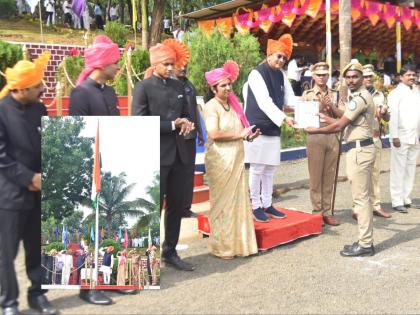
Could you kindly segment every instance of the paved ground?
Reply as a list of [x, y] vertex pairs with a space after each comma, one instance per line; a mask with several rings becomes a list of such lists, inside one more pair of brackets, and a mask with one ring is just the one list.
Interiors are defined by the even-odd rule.
[[[338, 227], [326, 227], [321, 235], [299, 240], [254, 257], [223, 261], [208, 255], [206, 239], [190, 240], [188, 249], [179, 254], [198, 266], [193, 273], [179, 272], [167, 267], [162, 269], [162, 289], [158, 291], [145, 291], [133, 296], [110, 294], [116, 303], [106, 308], [88, 305], [79, 300], [75, 291], [49, 291], [48, 296], [55, 306], [61, 309], [62, 314], [243, 314], [268, 313], [296, 314], [420, 314], [420, 210], [410, 210], [408, 214], [395, 213], [391, 219], [374, 218], [374, 236], [377, 253], [374, 257], [358, 258], [343, 258], [338, 254], [342, 246], [356, 241], [357, 225], [350, 217], [351, 195], [349, 183], [343, 177], [338, 187], [337, 209], [336, 215], [344, 223]], [[281, 164], [276, 175], [276, 181], [283, 190], [293, 188], [279, 197], [279, 205], [310, 211], [310, 205], [307, 186], [307, 167], [306, 160]], [[381, 176], [382, 197], [385, 209], [390, 209], [389, 184], [389, 150], [384, 150], [383, 165], [384, 172]], [[19, 254], [17, 265], [22, 289], [27, 285], [23, 267], [23, 255]], [[415, 188], [412, 195], [420, 202], [420, 162], [419, 158]], [[22, 310], [27, 307], [23, 291]], [[344, 175], [344, 164], [339, 175]]]

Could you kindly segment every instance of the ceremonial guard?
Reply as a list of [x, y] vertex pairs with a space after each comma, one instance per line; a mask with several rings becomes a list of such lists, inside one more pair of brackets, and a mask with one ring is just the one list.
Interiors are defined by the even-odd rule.
[[372, 184], [373, 186], [371, 198], [373, 202], [374, 215], [386, 218], [390, 218], [392, 215], [381, 208], [380, 182], [379, 181], [381, 161], [381, 156], [382, 146], [381, 135], [382, 129], [381, 120], [389, 121], [389, 116], [386, 98], [383, 92], [375, 88], [374, 83], [374, 65], [368, 64], [363, 66], [364, 87], [371, 93], [375, 107], [375, 118], [373, 121], [373, 139], [376, 152], [375, 162], [374, 164], [372, 176]]
[[[336, 226], [341, 223], [333, 216], [332, 209], [332, 195], [339, 151], [339, 139], [337, 134], [309, 134], [307, 140], [307, 151], [309, 175], [310, 193], [310, 197], [312, 205], [313, 213], [322, 215], [324, 223], [329, 225]], [[331, 107], [338, 107], [338, 92], [332, 90], [328, 88], [327, 83], [329, 76], [329, 65], [324, 62], [315, 63], [311, 68], [312, 76], [315, 84], [313, 88], [304, 92], [302, 98], [306, 101], [319, 101], [319, 112], [335, 118], [337, 118]], [[321, 128], [327, 125], [324, 123], [320, 123]]]
[[347, 173], [351, 186], [353, 202], [353, 210], [358, 216], [358, 220], [359, 234], [358, 241], [350, 245], [345, 245], [343, 249], [340, 253], [343, 256], [370, 256], [374, 255], [373, 237], [373, 207], [370, 198], [372, 186], [372, 172], [375, 159], [375, 148], [373, 142], [372, 126], [375, 113], [375, 106], [371, 94], [363, 87], [363, 67], [357, 60], [353, 60], [344, 68], [343, 73], [346, 83], [350, 90], [349, 100], [346, 104], [346, 108], [344, 114], [337, 120], [321, 113], [320, 116], [321, 120], [326, 122], [327, 126], [319, 128], [308, 128], [306, 129], [309, 134], [326, 133], [333, 133], [341, 131], [345, 128], [344, 137], [347, 143], [349, 149], [346, 155]]

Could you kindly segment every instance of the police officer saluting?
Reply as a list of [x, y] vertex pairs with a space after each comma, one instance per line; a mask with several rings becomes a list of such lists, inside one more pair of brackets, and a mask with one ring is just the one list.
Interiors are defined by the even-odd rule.
[[359, 235], [358, 241], [350, 245], [345, 245], [340, 254], [345, 257], [368, 256], [374, 255], [373, 236], [373, 207], [370, 198], [372, 187], [372, 172], [375, 159], [375, 147], [373, 142], [373, 138], [372, 128], [375, 115], [375, 107], [372, 96], [363, 85], [363, 67], [357, 60], [353, 60], [343, 69], [343, 75], [350, 91], [349, 100], [346, 104], [346, 108], [344, 114], [337, 120], [321, 113], [319, 117], [329, 125], [319, 128], [308, 128], [306, 129], [309, 134], [325, 134], [338, 132], [345, 129], [344, 134], [344, 138], [349, 149], [346, 156], [347, 162], [347, 174], [351, 184], [353, 203], [353, 211], [357, 214], [358, 218]]

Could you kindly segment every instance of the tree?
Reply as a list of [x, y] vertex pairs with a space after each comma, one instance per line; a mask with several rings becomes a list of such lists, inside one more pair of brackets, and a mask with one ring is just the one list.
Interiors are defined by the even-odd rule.
[[148, 44], [149, 34], [148, 15], [148, 0], [141, 0], [141, 14], [142, 34], [142, 45], [143, 49], [147, 49], [149, 48]]
[[80, 134], [85, 125], [83, 117], [52, 117], [43, 119], [42, 150], [42, 180], [43, 184], [42, 195], [42, 221], [52, 216], [60, 223], [64, 217], [72, 215], [77, 204], [81, 202], [90, 196], [93, 159], [92, 160], [93, 153], [92, 148], [93, 138], [81, 137]]
[[349, 63], [351, 58], [352, 38], [352, 27], [351, 4], [351, 0], [339, 0], [339, 32], [340, 54], [340, 72], [342, 73], [343, 68]]
[[152, 19], [150, 31], [150, 46], [153, 46], [160, 42], [162, 30], [162, 25], [164, 14], [166, 2], [166, 0], [155, 0], [154, 2], [152, 15]]
[[[105, 219], [107, 229], [108, 237], [112, 236], [111, 232], [113, 227], [115, 229], [124, 225], [113, 226], [113, 223], [118, 219], [119, 223], [125, 222], [125, 216], [139, 216], [144, 214], [141, 203], [138, 199], [130, 201], [126, 199], [136, 184], [131, 184], [127, 184], [126, 179], [126, 174], [123, 172], [117, 176], [113, 176], [110, 172], [105, 172], [101, 179], [102, 184], [99, 196], [99, 212]], [[91, 202], [86, 199], [84, 204], [93, 208]]]
[[151, 201], [141, 198], [138, 199], [140, 206], [145, 210], [145, 214], [138, 219], [137, 223], [133, 226], [133, 230], [138, 234], [143, 230], [150, 228], [153, 235], [159, 235], [160, 219], [160, 175], [158, 172], [154, 177], [152, 184], [146, 188], [146, 191], [149, 196]]
[[68, 227], [68, 231], [72, 234], [77, 232], [77, 231], [81, 232], [80, 231], [82, 224], [84, 215], [83, 211], [79, 210], [75, 210], [71, 215], [65, 218], [64, 217], [63, 224]]

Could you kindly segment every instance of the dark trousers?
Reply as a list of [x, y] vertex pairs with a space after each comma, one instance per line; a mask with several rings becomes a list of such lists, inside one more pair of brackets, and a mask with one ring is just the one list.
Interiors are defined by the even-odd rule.
[[191, 208], [193, 196], [194, 182], [195, 165], [196, 147], [196, 143], [195, 139], [189, 139], [185, 141], [187, 150], [188, 150], [189, 160], [189, 164], [186, 165], [187, 169], [187, 173], [185, 179], [184, 186], [185, 190], [184, 197], [184, 207], [183, 205], [184, 212], [190, 210]]
[[32, 297], [40, 295], [46, 292], [46, 290], [41, 290], [41, 244], [40, 240], [41, 232], [41, 219], [40, 208], [36, 208], [27, 210], [0, 210], [0, 278], [1, 294], [4, 299], [2, 303], [3, 308], [18, 305], [17, 299], [19, 295], [19, 291], [14, 262], [17, 255], [20, 240], [23, 240], [25, 255], [25, 262], [27, 275], [31, 282], [31, 286], [28, 289], [28, 297]]
[[291, 85], [295, 95], [297, 96], [301, 96], [302, 94], [302, 89], [301, 82], [299, 81], [292, 80], [291, 83]]
[[102, 29], [102, 30], [104, 29], [102, 16], [100, 15], [95, 15], [95, 17], [97, 29]]
[[169, 257], [177, 254], [175, 248], [178, 242], [182, 217], [184, 200], [184, 194], [185, 190], [184, 186], [185, 180], [187, 174], [188, 166], [182, 163], [182, 162], [177, 152], [175, 160], [170, 166], [160, 166], [160, 197], [161, 207], [162, 209], [164, 195], [166, 195], [165, 228], [165, 240], [162, 246], [162, 250], [161, 257]]
[[69, 27], [72, 27], [72, 15], [70, 13], [66, 13], [65, 16], [65, 23], [68, 24]]

